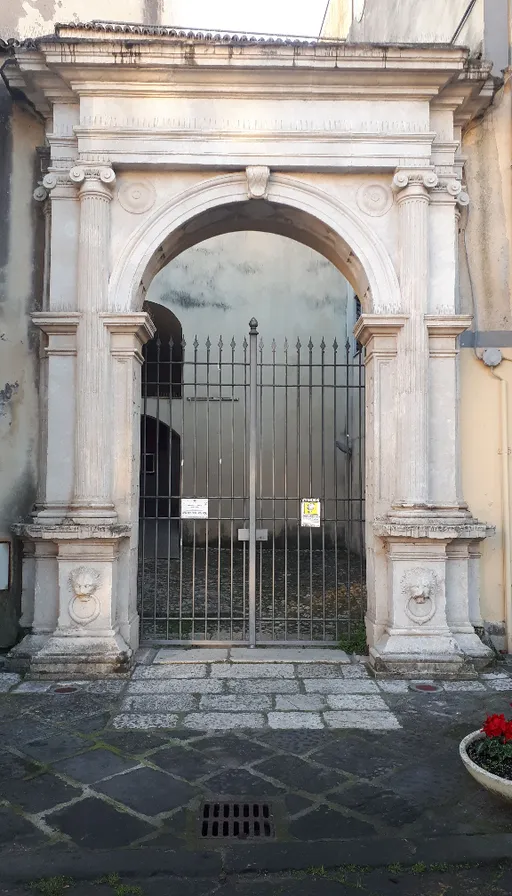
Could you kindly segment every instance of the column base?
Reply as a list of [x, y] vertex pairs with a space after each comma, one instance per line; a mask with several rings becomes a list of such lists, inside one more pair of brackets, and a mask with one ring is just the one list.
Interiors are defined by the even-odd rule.
[[14, 647], [10, 651], [7, 656], [9, 671], [16, 672], [23, 674], [27, 673], [35, 656], [45, 647], [51, 637], [50, 633], [37, 634], [33, 633], [29, 633]]
[[460, 632], [454, 631], [453, 636], [459, 648], [467, 658], [471, 661], [478, 672], [482, 671], [494, 662], [495, 657], [493, 651], [486, 645], [482, 641], [475, 631], [467, 632]]
[[370, 648], [370, 668], [376, 678], [384, 678], [460, 680], [476, 678], [478, 674], [472, 659], [462, 653], [453, 638], [447, 635], [425, 637], [420, 635], [385, 635], [375, 647]]
[[38, 652], [32, 655], [28, 670], [30, 677], [36, 679], [53, 679], [78, 680], [104, 678], [128, 678], [132, 669], [134, 657], [133, 651], [127, 646], [118, 632], [107, 636], [50, 636]]

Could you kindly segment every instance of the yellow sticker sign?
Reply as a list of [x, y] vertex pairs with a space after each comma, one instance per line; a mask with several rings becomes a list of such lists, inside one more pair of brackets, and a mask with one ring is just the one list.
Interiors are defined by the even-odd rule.
[[301, 502], [301, 526], [319, 528], [321, 523], [321, 509], [320, 500], [311, 498], [309, 499], [303, 499]]

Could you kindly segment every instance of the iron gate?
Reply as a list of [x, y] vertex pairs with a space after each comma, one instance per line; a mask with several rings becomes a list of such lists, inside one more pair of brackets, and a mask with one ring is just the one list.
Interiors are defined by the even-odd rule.
[[248, 335], [241, 344], [195, 340], [189, 347], [185, 340], [162, 342], [158, 334], [144, 349], [141, 449], [139, 562], [139, 607], [142, 639], [180, 643], [335, 643], [363, 618], [366, 600], [364, 550], [364, 371], [362, 352], [348, 342], [341, 348], [337, 340], [277, 345], [275, 339], [266, 345], [253, 318]]

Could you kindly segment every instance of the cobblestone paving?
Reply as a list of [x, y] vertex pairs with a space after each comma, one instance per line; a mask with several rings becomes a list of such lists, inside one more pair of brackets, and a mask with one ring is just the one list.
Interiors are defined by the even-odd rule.
[[[437, 692], [414, 692], [407, 682], [374, 682], [362, 666], [345, 662], [267, 662], [228, 662], [228, 655], [218, 653], [216, 662], [201, 663], [191, 650], [190, 663], [173, 663], [171, 654], [147, 655], [130, 682], [76, 682], [59, 693], [57, 683], [20, 681], [17, 676], [0, 674], [0, 882], [8, 880], [18, 887], [45, 876], [47, 869], [87, 882], [109, 871], [135, 878], [173, 874], [172, 895], [214, 893], [222, 882], [221, 893], [343, 893], [340, 867], [367, 868], [360, 879], [369, 893], [456, 893], [438, 882], [439, 863], [491, 861], [512, 855], [512, 808], [497, 802], [469, 777], [458, 757], [458, 744], [465, 734], [480, 727], [486, 712], [507, 712], [512, 695], [512, 680], [506, 668], [454, 689], [449, 682]], [[212, 842], [201, 839], [198, 818], [201, 800], [221, 797], [271, 801], [276, 820], [276, 838], [271, 841]], [[377, 889], [369, 868], [410, 868], [420, 864], [427, 889], [418, 889], [418, 876], [408, 872], [391, 884], [385, 875]], [[236, 877], [258, 872], [258, 879]], [[485, 893], [511, 892], [488, 887]], [[286, 872], [287, 878], [262, 877]], [[166, 892], [151, 886], [147, 893]], [[311, 691], [304, 682], [317, 682]], [[273, 879], [274, 890], [264, 888]]]

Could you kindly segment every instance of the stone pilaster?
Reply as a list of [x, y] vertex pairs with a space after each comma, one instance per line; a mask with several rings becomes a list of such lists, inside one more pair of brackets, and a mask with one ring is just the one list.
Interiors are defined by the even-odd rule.
[[423, 510], [428, 503], [428, 339], [424, 318], [428, 308], [429, 270], [429, 192], [437, 183], [437, 175], [432, 171], [399, 171], [394, 175], [393, 184], [398, 206], [399, 228], [399, 274], [402, 297], [402, 310], [409, 318], [401, 333], [398, 356], [397, 393], [399, 397], [398, 440], [399, 470], [395, 506]]
[[354, 330], [355, 337], [365, 348], [365, 391], [366, 397], [365, 454], [366, 476], [366, 528], [365, 535], [367, 566], [367, 588], [368, 592], [366, 622], [368, 642], [370, 646], [376, 643], [384, 632], [388, 617], [388, 591], [386, 565], [387, 561], [385, 548], [381, 540], [375, 537], [371, 523], [375, 516], [383, 515], [388, 511], [395, 493], [397, 467], [396, 463], [397, 441], [397, 404], [395, 399], [397, 386], [397, 340], [408, 319], [406, 315], [385, 315], [363, 314], [359, 319]]
[[[112, 381], [110, 417], [114, 434], [113, 455], [113, 498], [119, 522], [132, 525], [130, 537], [120, 542], [118, 565], [118, 616], [120, 632], [127, 644], [134, 650], [138, 647], [139, 633], [139, 620], [137, 605], [138, 528], [136, 524], [139, 514], [140, 420], [142, 345], [154, 336], [155, 328], [148, 314], [141, 313], [105, 313], [101, 315], [104, 325], [110, 334], [110, 348], [112, 360]], [[126, 451], [126, 445], [131, 445], [131, 451]]]
[[81, 316], [77, 337], [76, 423], [75, 454], [75, 490], [72, 514], [74, 519], [114, 519], [115, 515], [111, 494], [110, 429], [108, 425], [110, 406], [109, 359], [109, 336], [98, 313], [107, 309], [110, 241], [110, 205], [115, 174], [109, 166], [86, 167], [78, 165], [70, 170], [70, 179], [79, 186], [80, 212], [80, 232], [78, 265], [77, 306]]

